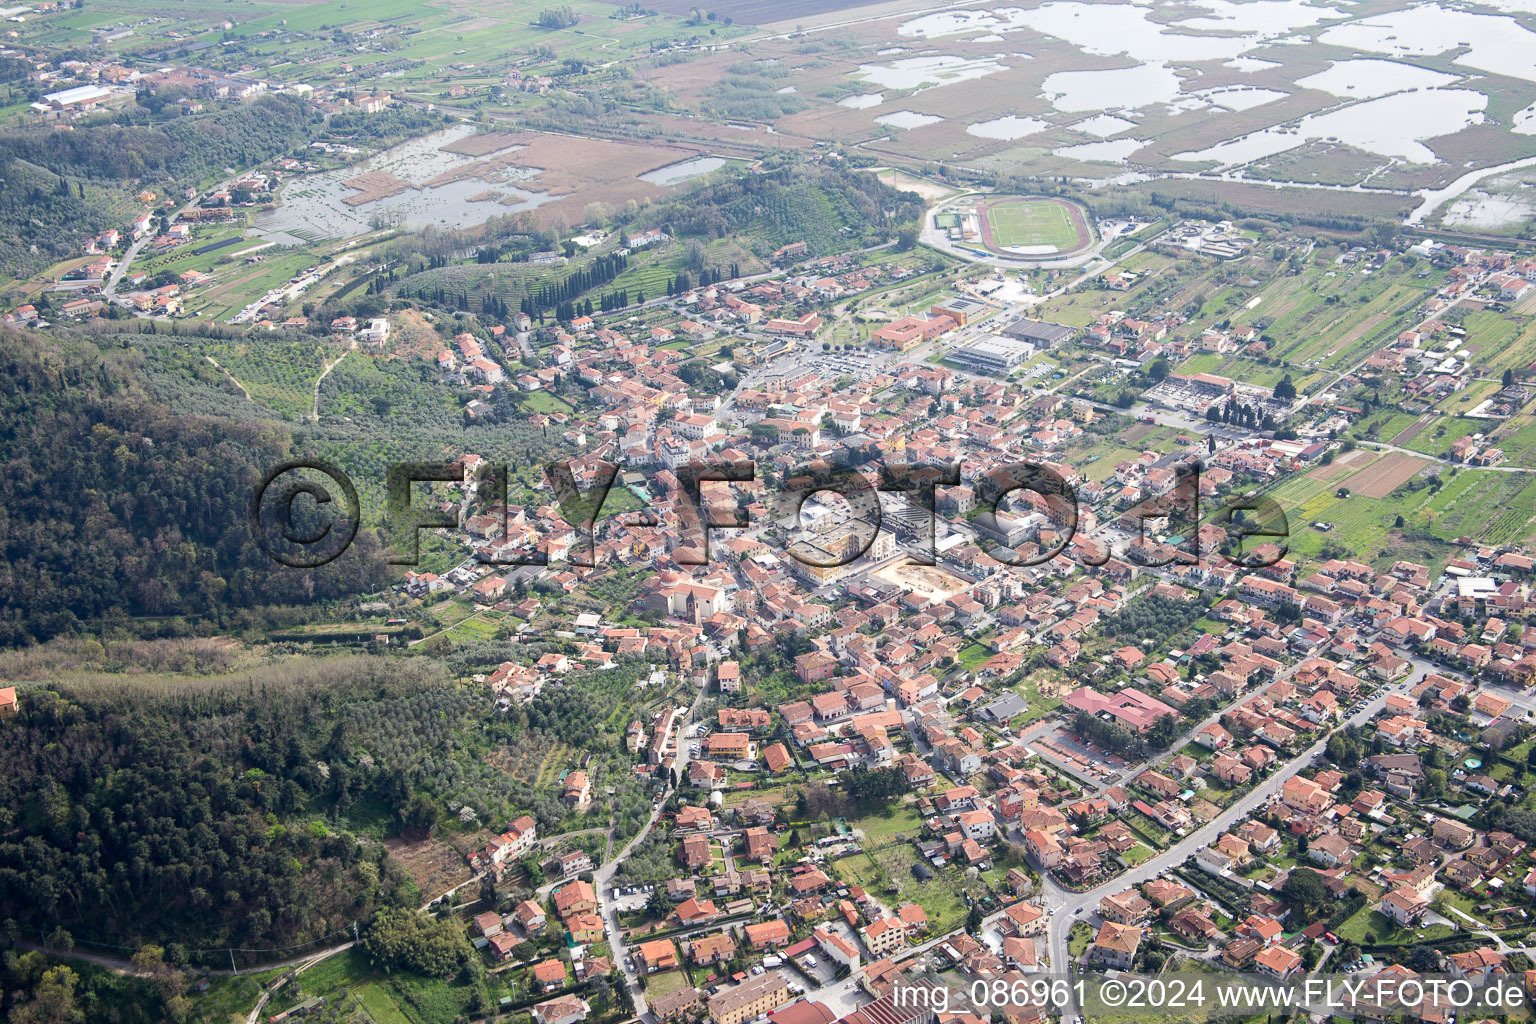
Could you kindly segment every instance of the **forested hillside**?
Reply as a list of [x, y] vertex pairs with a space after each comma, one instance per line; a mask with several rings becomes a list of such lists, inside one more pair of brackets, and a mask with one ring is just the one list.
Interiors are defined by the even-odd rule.
[[126, 223], [133, 209], [114, 189], [104, 189], [69, 180], [43, 168], [12, 157], [4, 142], [0, 142], [0, 261], [11, 275], [22, 276], [78, 254], [84, 242], [96, 233]]
[[56, 335], [48, 337], [0, 330], [0, 444], [4, 459], [0, 482], [0, 645], [42, 640], [77, 627], [81, 622], [120, 615], [213, 618], [269, 604], [304, 603], [381, 587], [386, 573], [376, 536], [365, 530], [346, 555], [317, 572], [278, 567], [254, 543], [246, 516], [246, 502], [264, 470], [290, 457], [291, 438], [283, 427], [263, 422], [176, 415], [146, 393], [133, 373], [136, 356]]
[[356, 707], [368, 718], [404, 716], [418, 695], [444, 690], [441, 673], [423, 659], [399, 664], [358, 657], [293, 660], [232, 676], [152, 681], [101, 677], [28, 690], [21, 712], [0, 731], [0, 904], [24, 935], [65, 930], [82, 945], [105, 942], [132, 950], [141, 942], [176, 943], [192, 963], [216, 947], [265, 950], [329, 939], [367, 917], [377, 905], [409, 905], [418, 894], [377, 842], [361, 840], [328, 817], [340, 798], [369, 803], [402, 821], [413, 798], [416, 776], [389, 757], [370, 755], [358, 737]]
[[71, 177], [146, 181], [172, 179], [186, 186], [227, 167], [249, 168], [307, 142], [309, 126], [324, 119], [314, 107], [298, 97], [273, 95], [199, 116], [184, 116], [145, 125], [96, 124], [63, 133], [47, 128], [15, 129], [0, 136], [0, 151]]
[[781, 245], [805, 240], [815, 256], [863, 245], [884, 242], [901, 227], [915, 224], [923, 216], [923, 204], [915, 194], [900, 192], [879, 181], [874, 174], [823, 164], [813, 165], [785, 158], [783, 164], [755, 173], [711, 182], [644, 211], [645, 223], [667, 227], [679, 235], [712, 238], [734, 233], [750, 234], [760, 255], [768, 255]]

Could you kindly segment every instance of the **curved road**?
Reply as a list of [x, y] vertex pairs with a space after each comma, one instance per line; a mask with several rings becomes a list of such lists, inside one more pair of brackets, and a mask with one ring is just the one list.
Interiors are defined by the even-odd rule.
[[[620, 864], [639, 843], [646, 838], [660, 817], [660, 809], [674, 793], [670, 779], [660, 798], [653, 803], [653, 809], [645, 824], [616, 855], [599, 866], [593, 875], [599, 914], [603, 920], [611, 951], [615, 969], [623, 977], [632, 997], [635, 1017], [642, 1017], [647, 1011], [647, 1003], [633, 971], [624, 965], [629, 953], [618, 920], [617, 909], [608, 905], [614, 876]], [[701, 687], [687, 713], [677, 725], [675, 772], [680, 780], [686, 773], [689, 755], [687, 736], [689, 728], [703, 700], [707, 687]]]

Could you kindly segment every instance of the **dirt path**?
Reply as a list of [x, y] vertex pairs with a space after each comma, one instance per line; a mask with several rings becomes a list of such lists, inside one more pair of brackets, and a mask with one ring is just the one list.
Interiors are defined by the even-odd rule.
[[323, 381], [330, 372], [352, 351], [356, 349], [356, 342], [354, 338], [350, 348], [324, 367], [314, 384], [313, 389], [312, 410], [310, 416], [312, 422], [318, 422], [318, 392]]
[[248, 402], [254, 401], [246, 386], [237, 379], [232, 373], [222, 366], [211, 356], [205, 355], [205, 359], [212, 365], [223, 373], [232, 382], [241, 390]]
[[409, 641], [407, 646], [415, 646], [442, 634], [450, 631], [463, 623], [478, 619], [484, 614], [484, 610], [466, 617], [451, 625], [442, 628], [430, 635], [426, 636], [414, 641]]
[[1433, 417], [1427, 414], [1420, 417], [1394, 437], [1390, 439], [1390, 443], [1395, 446], [1404, 446], [1416, 436], [1429, 426]]

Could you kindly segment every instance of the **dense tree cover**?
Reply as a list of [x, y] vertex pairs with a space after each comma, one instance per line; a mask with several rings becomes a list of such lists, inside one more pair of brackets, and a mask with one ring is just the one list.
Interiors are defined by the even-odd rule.
[[367, 113], [357, 109], [346, 110], [332, 114], [325, 125], [325, 137], [335, 141], [353, 141], [376, 145], [391, 140], [420, 134], [447, 120], [446, 114], [430, 113], [410, 106], [399, 106], [381, 112]]
[[838, 775], [844, 792], [860, 809], [869, 809], [882, 806], [905, 793], [908, 788], [905, 774], [902, 769], [893, 767], [888, 768], [870, 769], [861, 765]]
[[1309, 917], [1315, 912], [1324, 908], [1329, 901], [1329, 895], [1322, 876], [1311, 868], [1299, 867], [1291, 871], [1281, 889], [1281, 897], [1304, 917]]
[[673, 856], [673, 846], [667, 840], [663, 829], [657, 828], [648, 833], [645, 838], [633, 848], [620, 864], [614, 878], [621, 883], [632, 884], [651, 882], [675, 876], [677, 869]]
[[116, 181], [170, 179], [183, 184], [221, 173], [225, 167], [248, 168], [307, 143], [313, 122], [322, 119], [317, 110], [298, 96], [272, 95], [200, 115], [180, 117], [149, 125], [90, 124], [65, 133], [46, 128], [19, 128], [0, 134], [0, 151], [61, 174]]
[[0, 1018], [11, 1024], [154, 1024], [187, 1020], [191, 1004], [185, 994], [186, 978], [180, 971], [153, 956], [144, 958], [147, 978], [119, 975], [87, 963], [59, 964], [40, 952], [6, 953], [0, 964]]
[[81, 621], [124, 615], [203, 617], [266, 604], [306, 602], [381, 587], [385, 578], [380, 546], [371, 531], [362, 531], [348, 553], [319, 571], [279, 567], [255, 544], [245, 507], [262, 473], [290, 457], [292, 439], [280, 426], [177, 416], [148, 396], [134, 378], [133, 359], [64, 338], [52, 339], [0, 330], [0, 437], [4, 443], [5, 472], [0, 475], [0, 644], [25, 643], [74, 629]]
[[1361, 735], [1355, 726], [1348, 726], [1343, 729], [1337, 730], [1330, 735], [1326, 747], [1326, 754], [1330, 761], [1346, 770], [1354, 768], [1363, 758], [1373, 753], [1371, 746]]
[[1121, 610], [1104, 618], [1103, 629], [1105, 635], [1117, 639], [1139, 640], [1145, 638], [1160, 640], [1176, 637], [1201, 617], [1205, 609], [1200, 603], [1153, 595], [1148, 595], [1133, 601]]
[[87, 240], [93, 235], [121, 223], [111, 197], [96, 188], [84, 190], [75, 182], [14, 158], [0, 142], [0, 263], [6, 267], [7, 274], [18, 278], [79, 253]]
[[1080, 737], [1102, 748], [1115, 751], [1121, 756], [1129, 760], [1139, 759], [1145, 756], [1147, 745], [1143, 740], [1123, 727], [1100, 719], [1086, 712], [1079, 711], [1073, 719], [1072, 729]]
[[362, 934], [362, 946], [373, 965], [386, 971], [405, 970], [429, 976], [450, 977], [472, 962], [473, 952], [456, 920], [436, 920], [409, 908], [384, 907], [377, 911]]
[[1527, 842], [1536, 841], [1536, 812], [1520, 807], [1494, 802], [1489, 804], [1485, 811], [1485, 819], [1488, 827], [1506, 831]]
[[195, 682], [167, 691], [132, 682], [83, 683], [24, 691], [21, 712], [0, 731], [0, 904], [7, 908], [9, 927], [31, 935], [64, 929], [81, 942], [105, 941], [130, 948], [143, 941], [178, 943], [195, 962], [219, 958], [222, 947], [257, 950], [287, 947], [337, 936], [381, 906], [412, 903], [419, 894], [379, 845], [317, 819], [346, 790], [370, 806], [407, 806], [416, 780], [407, 772], [402, 797], [391, 759], [370, 755], [347, 730], [347, 711], [362, 701], [406, 701], [436, 677], [430, 666], [418, 661], [402, 664], [361, 657], [299, 660], [233, 677]]
[[640, 218], [649, 225], [665, 227], [678, 236], [717, 238], [732, 234], [748, 234], [764, 255], [787, 243], [805, 240], [813, 256], [861, 245], [885, 242], [898, 229], [922, 218], [924, 207], [914, 193], [896, 191], [873, 175], [835, 164], [809, 164], [787, 156], [775, 166], [767, 161], [761, 173], [711, 177], [704, 184], [646, 208]]
[[548, 29], [559, 29], [571, 27], [578, 23], [579, 18], [569, 5], [542, 9], [534, 21], [535, 26]]

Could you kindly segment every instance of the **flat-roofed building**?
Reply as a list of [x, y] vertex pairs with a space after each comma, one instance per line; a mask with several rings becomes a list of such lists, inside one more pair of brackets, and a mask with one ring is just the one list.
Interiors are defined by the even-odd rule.
[[992, 306], [974, 299], [957, 296], [937, 303], [930, 307], [929, 311], [932, 316], [948, 316], [961, 326], [974, 322], [994, 310]]
[[1030, 343], [1038, 350], [1050, 349], [1071, 340], [1077, 333], [1074, 328], [1028, 318], [1021, 318], [1009, 324], [1002, 332], [1006, 336], [1013, 339]]
[[986, 336], [950, 350], [945, 356], [946, 360], [960, 363], [983, 372], [1007, 374], [1034, 355], [1035, 347], [1029, 342], [1002, 336]]

